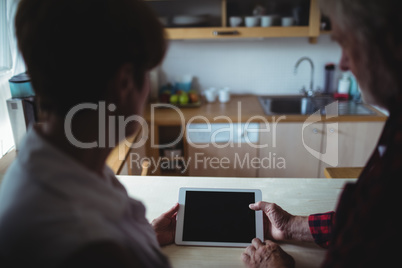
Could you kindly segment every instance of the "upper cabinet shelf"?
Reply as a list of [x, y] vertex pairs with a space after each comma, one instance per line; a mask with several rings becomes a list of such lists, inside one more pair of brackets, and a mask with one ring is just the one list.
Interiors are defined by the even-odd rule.
[[318, 5], [318, 0], [147, 0], [148, 4], [153, 8], [158, 15], [161, 21], [166, 27], [167, 35], [170, 40], [191, 39], [259, 38], [278, 37], [309, 37], [312, 43], [320, 34], [320, 21], [321, 17]]

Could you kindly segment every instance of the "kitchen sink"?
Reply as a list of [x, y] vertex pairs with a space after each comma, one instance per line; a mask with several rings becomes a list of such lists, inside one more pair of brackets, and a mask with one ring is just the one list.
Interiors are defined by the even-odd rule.
[[272, 98], [270, 99], [266, 99], [265, 102], [265, 106], [266, 104], [268, 108], [269, 106], [269, 111], [276, 114], [304, 114], [308, 113], [306, 108], [312, 108], [312, 104], [311, 106], [310, 101], [308, 98]]
[[[280, 114], [295, 115], [307, 115], [312, 114], [318, 111], [324, 115], [326, 112], [325, 107], [335, 101], [332, 97], [328, 96], [305, 97], [303, 96], [275, 97], [269, 96], [260, 96], [259, 99], [260, 103], [262, 106], [266, 115], [276, 115]], [[371, 115], [375, 113], [364, 105], [365, 104], [358, 103], [351, 101], [338, 101], [338, 115]]]

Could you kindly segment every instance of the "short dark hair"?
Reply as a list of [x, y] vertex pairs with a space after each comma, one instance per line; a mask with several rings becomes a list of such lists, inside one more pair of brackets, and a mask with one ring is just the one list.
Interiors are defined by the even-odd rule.
[[143, 0], [21, 0], [18, 9], [15, 22], [18, 45], [25, 61], [32, 84], [42, 109], [64, 115], [76, 104], [84, 102], [97, 102], [104, 99], [107, 85], [119, 68], [126, 63], [132, 63], [135, 70], [133, 75], [138, 87], [142, 88], [144, 81], [145, 73], [160, 63], [164, 56], [167, 46], [162, 25], [153, 12]]

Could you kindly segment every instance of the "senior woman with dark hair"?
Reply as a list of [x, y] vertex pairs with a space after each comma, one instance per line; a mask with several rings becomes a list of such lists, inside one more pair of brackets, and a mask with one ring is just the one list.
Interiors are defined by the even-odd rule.
[[[145, 209], [141, 202], [130, 198], [111, 170], [105, 164], [106, 158], [115, 145], [127, 136], [133, 135], [139, 126], [138, 122], [127, 120], [123, 133], [115, 134], [122, 129], [106, 119], [127, 118], [141, 115], [149, 90], [146, 80], [147, 72], [161, 62], [166, 50], [163, 27], [144, 1], [138, 0], [21, 0], [16, 17], [16, 32], [19, 48], [23, 56], [42, 110], [46, 116], [43, 124], [36, 125], [28, 131], [17, 158], [8, 170], [1, 187], [0, 198], [0, 266], [8, 267], [170, 267], [168, 260], [160, 251], [160, 246], [173, 242], [178, 204], [150, 224], [145, 217]], [[70, 110], [75, 112], [70, 125], [65, 123]], [[99, 134], [100, 125], [107, 131]], [[80, 141], [81, 146], [74, 145], [74, 141]], [[99, 112], [104, 107], [103, 118]]]
[[[376, 148], [357, 182], [346, 186], [335, 212], [311, 215], [307, 217], [291, 215], [275, 204], [263, 202], [250, 205], [251, 209], [264, 211], [266, 216], [266, 237], [274, 240], [313, 241], [329, 250], [322, 267], [400, 267], [402, 247], [400, 243], [402, 239], [401, 224], [398, 218], [402, 208], [402, 199], [401, 195], [402, 185], [402, 36], [402, 19], [399, 0], [322, 0], [321, 4], [324, 12], [329, 15], [333, 26], [332, 38], [342, 46], [342, 56], [339, 67], [344, 71], [350, 70], [355, 75], [361, 86], [364, 99], [369, 103], [381, 106], [388, 110], [390, 115]], [[294, 267], [294, 260], [276, 244], [269, 240], [264, 243], [254, 238], [252, 246], [248, 247], [242, 257], [245, 264], [249, 267]]]

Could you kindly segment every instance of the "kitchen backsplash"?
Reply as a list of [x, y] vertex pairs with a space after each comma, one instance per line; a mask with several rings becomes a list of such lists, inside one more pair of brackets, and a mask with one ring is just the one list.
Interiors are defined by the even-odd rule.
[[188, 74], [195, 75], [195, 87], [201, 91], [209, 87], [230, 87], [233, 94], [254, 94], [258, 95], [271, 94], [298, 94], [303, 86], [309, 87], [310, 81], [310, 66], [308, 62], [303, 62], [300, 66], [296, 75], [293, 70], [298, 59], [305, 56], [309, 57], [313, 60], [315, 67], [314, 87], [324, 88], [324, 65], [329, 62], [338, 63], [342, 52], [339, 45], [330, 39], [329, 34], [319, 37], [317, 44], [310, 44], [306, 38], [278, 38], [245, 40], [241, 39], [233, 40], [171, 41], [167, 55], [161, 67], [161, 74], [158, 83], [163, 84], [169, 81], [173, 82], [176, 77]]

